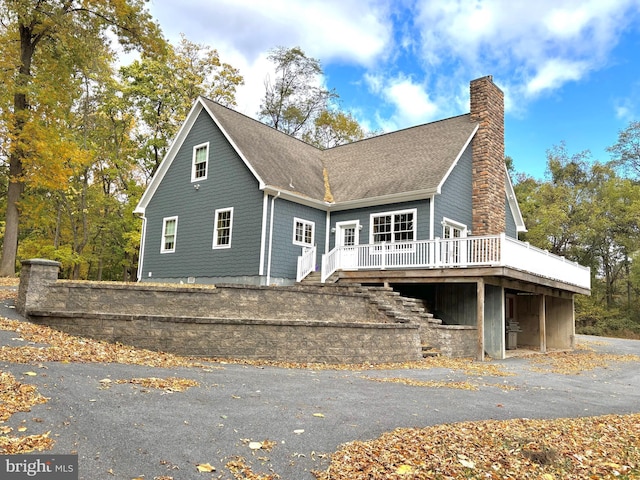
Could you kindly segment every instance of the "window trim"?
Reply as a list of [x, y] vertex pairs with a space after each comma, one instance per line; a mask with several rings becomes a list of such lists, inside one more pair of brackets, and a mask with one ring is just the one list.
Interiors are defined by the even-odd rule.
[[[192, 157], [191, 182], [195, 182], [205, 180], [207, 179], [209, 167], [209, 142], [206, 142], [193, 146]], [[206, 148], [205, 170], [205, 174], [200, 177], [196, 177], [196, 156], [198, 149]]]
[[[216, 209], [214, 213], [214, 221], [213, 236], [212, 249], [224, 249], [231, 248], [232, 237], [233, 223], [233, 207], [228, 207], [224, 208]], [[228, 243], [224, 244], [218, 244], [218, 218], [220, 214], [225, 212], [230, 212], [229, 225]]]
[[444, 217], [441, 223], [442, 227], [442, 239], [445, 239], [445, 233], [446, 227], [451, 227], [456, 229], [460, 231], [461, 233], [460, 237], [451, 237], [454, 238], [466, 238], [469, 234], [467, 225], [456, 221], [446, 217]]
[[[315, 222], [295, 217], [294, 216], [293, 223], [293, 244], [304, 247], [313, 247], [315, 240]], [[297, 231], [296, 227], [299, 222], [304, 226], [311, 226], [311, 239], [310, 243], [302, 241], [297, 241], [296, 236]], [[306, 229], [303, 232], [303, 239], [304, 237], [304, 233]]]
[[[162, 232], [160, 253], [174, 253], [176, 250], [177, 239], [178, 223], [178, 216], [173, 216], [169, 217], [164, 217], [163, 220]], [[168, 249], [166, 248], [167, 224], [171, 221], [175, 221], [175, 225], [173, 237], [173, 248]]]
[[[394, 243], [413, 242], [417, 241], [417, 207], [412, 209], [408, 209], [374, 213], [370, 214], [369, 243], [373, 245], [384, 243]], [[395, 225], [394, 218], [395, 215], [406, 214], [410, 212], [413, 216], [413, 229], [412, 227], [413, 236], [413, 240], [395, 240], [394, 235], [393, 225]], [[375, 217], [391, 216], [392, 219], [391, 240], [384, 242], [374, 242], [374, 219]]]

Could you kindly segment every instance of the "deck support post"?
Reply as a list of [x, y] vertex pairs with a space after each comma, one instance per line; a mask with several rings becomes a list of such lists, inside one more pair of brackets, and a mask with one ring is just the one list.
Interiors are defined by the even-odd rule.
[[540, 347], [540, 353], [546, 353], [546, 296], [543, 294], [539, 294], [539, 325]]
[[477, 280], [477, 353], [477, 361], [484, 361], [484, 321], [485, 299], [485, 284], [483, 279]]

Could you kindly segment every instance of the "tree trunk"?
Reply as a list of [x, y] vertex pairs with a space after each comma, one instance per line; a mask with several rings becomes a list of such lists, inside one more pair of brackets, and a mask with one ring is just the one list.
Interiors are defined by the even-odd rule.
[[[23, 184], [18, 181], [13, 181], [13, 176], [12, 174], [8, 187], [5, 231], [3, 245], [2, 256], [0, 262], [0, 276], [13, 276], [16, 272], [16, 262], [18, 242], [18, 233], [19, 217], [18, 202], [23, 190]], [[14, 171], [14, 164], [12, 161], [9, 168]]]
[[36, 46], [41, 37], [40, 35], [33, 36], [33, 26], [20, 25], [20, 61], [19, 72], [14, 99], [14, 110], [15, 122], [12, 128], [12, 141], [9, 154], [10, 174], [8, 188], [5, 231], [2, 254], [0, 261], [0, 276], [13, 276], [16, 272], [16, 261], [18, 245], [19, 219], [20, 215], [18, 205], [21, 196], [24, 190], [22, 179], [23, 167], [22, 160], [24, 153], [20, 144], [23, 140], [22, 133], [27, 120], [29, 106], [27, 97], [23, 90], [31, 80], [31, 64]]

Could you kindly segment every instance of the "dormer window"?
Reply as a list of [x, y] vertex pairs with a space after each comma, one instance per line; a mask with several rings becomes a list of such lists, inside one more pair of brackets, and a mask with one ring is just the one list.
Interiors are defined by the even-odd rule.
[[195, 181], [204, 180], [207, 178], [208, 168], [208, 154], [209, 142], [203, 144], [197, 145], [193, 148], [193, 158], [192, 169], [191, 182]]

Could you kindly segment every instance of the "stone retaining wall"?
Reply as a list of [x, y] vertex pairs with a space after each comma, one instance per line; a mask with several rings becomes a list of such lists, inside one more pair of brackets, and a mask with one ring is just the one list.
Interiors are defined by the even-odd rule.
[[34, 322], [49, 325], [72, 334], [186, 355], [247, 358], [301, 362], [360, 363], [405, 362], [421, 358], [419, 327], [417, 323], [390, 323], [387, 316], [373, 305], [358, 287], [332, 286], [309, 286], [269, 287], [232, 285], [192, 286], [63, 281], [57, 279], [58, 263], [37, 259], [23, 262], [17, 305], [17, 310]]

